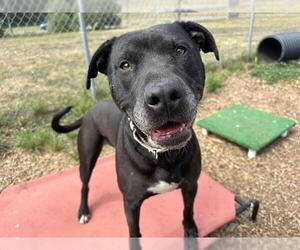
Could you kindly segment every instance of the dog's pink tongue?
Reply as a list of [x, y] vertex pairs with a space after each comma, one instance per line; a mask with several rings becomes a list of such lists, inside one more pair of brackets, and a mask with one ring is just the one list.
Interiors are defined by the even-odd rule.
[[158, 138], [162, 136], [177, 134], [175, 133], [179, 132], [183, 125], [181, 124], [175, 123], [173, 124], [169, 123], [171, 124], [167, 124], [161, 127], [160, 128], [153, 131], [152, 130], [152, 135], [153, 137]]

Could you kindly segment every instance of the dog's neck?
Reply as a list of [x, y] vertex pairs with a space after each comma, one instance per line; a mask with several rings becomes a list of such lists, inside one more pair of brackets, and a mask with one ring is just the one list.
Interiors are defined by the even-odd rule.
[[170, 149], [162, 147], [156, 147], [152, 145], [149, 144], [147, 140], [143, 138], [144, 137], [140, 135], [141, 131], [140, 133], [137, 128], [131, 119], [128, 116], [129, 127], [132, 133], [133, 139], [141, 146], [149, 152], [153, 154], [156, 160], [157, 158], [158, 160], [158, 154], [163, 153], [170, 151]]

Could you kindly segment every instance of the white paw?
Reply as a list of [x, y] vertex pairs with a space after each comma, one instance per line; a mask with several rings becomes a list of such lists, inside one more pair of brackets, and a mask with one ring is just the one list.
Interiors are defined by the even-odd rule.
[[81, 216], [79, 220], [80, 225], [81, 224], [85, 224], [89, 221], [90, 217], [90, 215], [86, 215], [85, 214], [81, 215]]

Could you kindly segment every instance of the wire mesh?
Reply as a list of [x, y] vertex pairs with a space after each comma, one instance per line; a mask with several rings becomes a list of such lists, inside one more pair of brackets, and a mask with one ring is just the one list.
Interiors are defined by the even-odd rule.
[[[120, 29], [120, 33], [125, 31], [149, 26], [155, 24], [175, 21], [176, 20], [188, 20], [203, 23], [211, 29], [226, 49], [224, 56], [232, 55], [232, 49], [245, 50], [249, 28], [250, 6], [251, 0], [217, 0], [213, 1], [205, 0], [200, 1], [196, 0], [167, 0], [161, 1], [155, 0], [151, 1], [129, 0], [82, 0], [85, 10], [84, 17], [87, 31], [92, 32], [102, 30]], [[79, 32], [78, 6], [77, 1], [65, 0], [56, 0], [52, 1], [40, 0], [0, 0], [0, 37], [8, 37], [46, 35], [50, 35], [54, 33]], [[276, 32], [295, 31], [299, 30], [299, 21], [300, 5], [299, 1], [293, 0], [256, 0], [254, 31], [254, 43], [264, 35], [268, 33]]]
[[[149, 1], [131, 0], [81, 0], [84, 8], [83, 15], [87, 31], [89, 46], [89, 51], [93, 52], [105, 40], [132, 30], [148, 27], [152, 25], [180, 20], [186, 20], [198, 22], [206, 27], [213, 33], [220, 51], [222, 60], [238, 56], [247, 51], [251, 6], [251, 0], [167, 0], [160, 1], [156, 0]], [[28, 50], [47, 51], [49, 56], [54, 58], [57, 50], [63, 58], [71, 58], [75, 53], [84, 67], [84, 51], [81, 44], [84, 39], [80, 40], [80, 30], [78, 1], [72, 0], [0, 0], [0, 42], [3, 50], [12, 48], [14, 43], [16, 47], [24, 44]], [[300, 0], [255, 0], [255, 20], [253, 30], [252, 52], [254, 51], [260, 39], [269, 34], [294, 31], [300, 31]], [[213, 55], [208, 55], [204, 57], [206, 61], [214, 61]], [[53, 67], [56, 68], [57, 62], [53, 62]], [[19, 43], [19, 37], [24, 43]], [[19, 50], [19, 46], [12, 49]], [[73, 64], [67, 66], [71, 68]]]

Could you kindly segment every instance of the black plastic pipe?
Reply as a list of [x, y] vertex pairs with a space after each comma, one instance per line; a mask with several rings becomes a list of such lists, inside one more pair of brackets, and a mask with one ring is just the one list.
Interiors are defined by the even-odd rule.
[[268, 62], [282, 61], [286, 61], [300, 58], [300, 32], [292, 32], [288, 33], [284, 33], [268, 36], [262, 39], [258, 46], [257, 53], [258, 59]]

